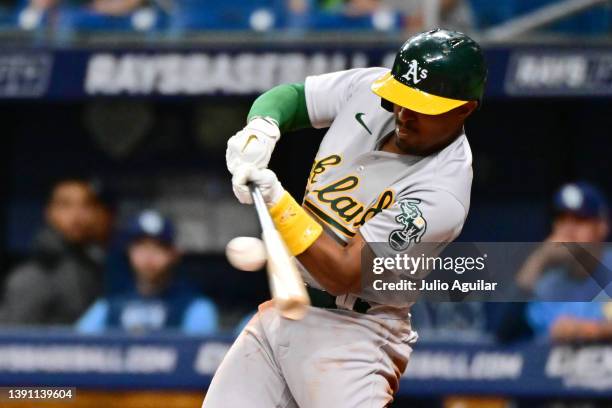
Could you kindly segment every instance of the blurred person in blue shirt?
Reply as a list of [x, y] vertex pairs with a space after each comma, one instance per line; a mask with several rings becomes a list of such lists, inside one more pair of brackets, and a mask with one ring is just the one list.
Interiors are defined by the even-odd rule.
[[537, 335], [559, 341], [599, 340], [612, 338], [612, 305], [609, 301], [612, 293], [612, 251], [603, 244], [609, 232], [608, 205], [604, 195], [594, 186], [585, 182], [565, 184], [555, 195], [554, 200], [555, 215], [551, 234], [542, 246], [532, 254], [517, 276], [517, 282], [522, 289], [532, 293], [535, 300], [527, 305], [526, 315], [528, 323]]
[[108, 329], [117, 329], [133, 332], [147, 332], [165, 330], [179, 330], [188, 334], [211, 334], [216, 333], [218, 316], [215, 305], [181, 280], [176, 278], [176, 269], [181, 257], [175, 246], [175, 233], [172, 223], [155, 211], [148, 210], [139, 214], [128, 222], [126, 234], [126, 250], [135, 283], [134, 288], [124, 293], [100, 299], [85, 313], [77, 323], [77, 330], [84, 333], [98, 333]]

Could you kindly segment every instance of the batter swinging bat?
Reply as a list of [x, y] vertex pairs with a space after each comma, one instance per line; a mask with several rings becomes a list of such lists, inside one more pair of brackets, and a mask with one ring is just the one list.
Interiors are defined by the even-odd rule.
[[306, 291], [304, 283], [294, 261], [291, 257], [279, 233], [276, 229], [266, 206], [259, 188], [251, 181], [248, 185], [262, 229], [262, 237], [267, 253], [267, 270], [270, 287], [274, 303], [284, 317], [294, 320], [300, 320], [305, 316], [310, 300]]

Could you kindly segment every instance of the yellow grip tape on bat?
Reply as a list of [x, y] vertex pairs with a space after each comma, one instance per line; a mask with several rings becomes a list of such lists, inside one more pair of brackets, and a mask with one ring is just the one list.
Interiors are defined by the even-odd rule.
[[289, 193], [285, 191], [278, 202], [268, 209], [278, 231], [283, 238], [289, 250], [293, 256], [297, 256], [303, 252], [313, 244], [322, 232], [322, 227], [311, 217], [306, 212], [295, 200]]

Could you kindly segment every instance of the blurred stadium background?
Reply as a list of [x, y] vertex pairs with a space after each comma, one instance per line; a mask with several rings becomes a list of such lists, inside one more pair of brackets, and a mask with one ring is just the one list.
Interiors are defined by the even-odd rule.
[[[0, 386], [76, 386], [75, 407], [198, 407], [215, 368], [241, 324], [268, 295], [265, 275], [240, 273], [229, 266], [223, 255], [224, 246], [233, 236], [259, 234], [253, 211], [236, 203], [224, 162], [225, 140], [243, 126], [249, 108], [256, 95], [279, 83], [302, 81], [306, 75], [364, 66], [390, 66], [396, 49], [410, 34], [438, 26], [467, 32], [483, 44], [490, 69], [484, 106], [466, 125], [474, 156], [472, 207], [460, 240], [476, 242], [539, 242], [548, 238], [556, 216], [553, 195], [565, 183], [583, 180], [602, 190], [593, 200], [603, 208], [612, 191], [610, 164], [612, 123], [612, 2], [598, 0], [241, 0], [226, 2], [199, 0], [4, 0], [0, 1], [0, 118], [2, 125], [0, 270], [3, 298], [0, 308]], [[605, 313], [585, 317], [596, 334], [567, 336], [541, 332], [530, 323], [526, 304], [466, 304], [460, 308], [420, 310], [413, 325], [422, 333], [394, 407], [524, 407], [612, 407], [612, 346]], [[173, 280], [187, 282], [172, 307], [145, 301], [126, 252], [135, 234], [146, 235], [173, 250]], [[322, 131], [305, 130], [283, 137], [270, 164], [290, 192], [300, 198]], [[112, 308], [137, 303], [128, 319]], [[207, 327], [186, 323], [188, 313], [208, 321]], [[31, 407], [32, 402], [4, 402], [0, 406]], [[55, 234], [50, 243], [39, 237], [50, 230]], [[40, 402], [37, 407], [65, 406], [60, 403]], [[156, 213], [140, 213], [151, 208], [168, 218], [159, 218]], [[172, 231], [159, 227], [168, 221]], [[87, 310], [88, 322], [79, 319]]]

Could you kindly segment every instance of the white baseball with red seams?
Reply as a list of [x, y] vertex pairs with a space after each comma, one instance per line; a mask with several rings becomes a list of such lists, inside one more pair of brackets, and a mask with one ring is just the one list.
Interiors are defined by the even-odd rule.
[[226, 246], [226, 256], [231, 265], [240, 270], [247, 271], [256, 271], [262, 268], [266, 261], [267, 257], [264, 244], [259, 238], [251, 237], [236, 237], [230, 241]]

